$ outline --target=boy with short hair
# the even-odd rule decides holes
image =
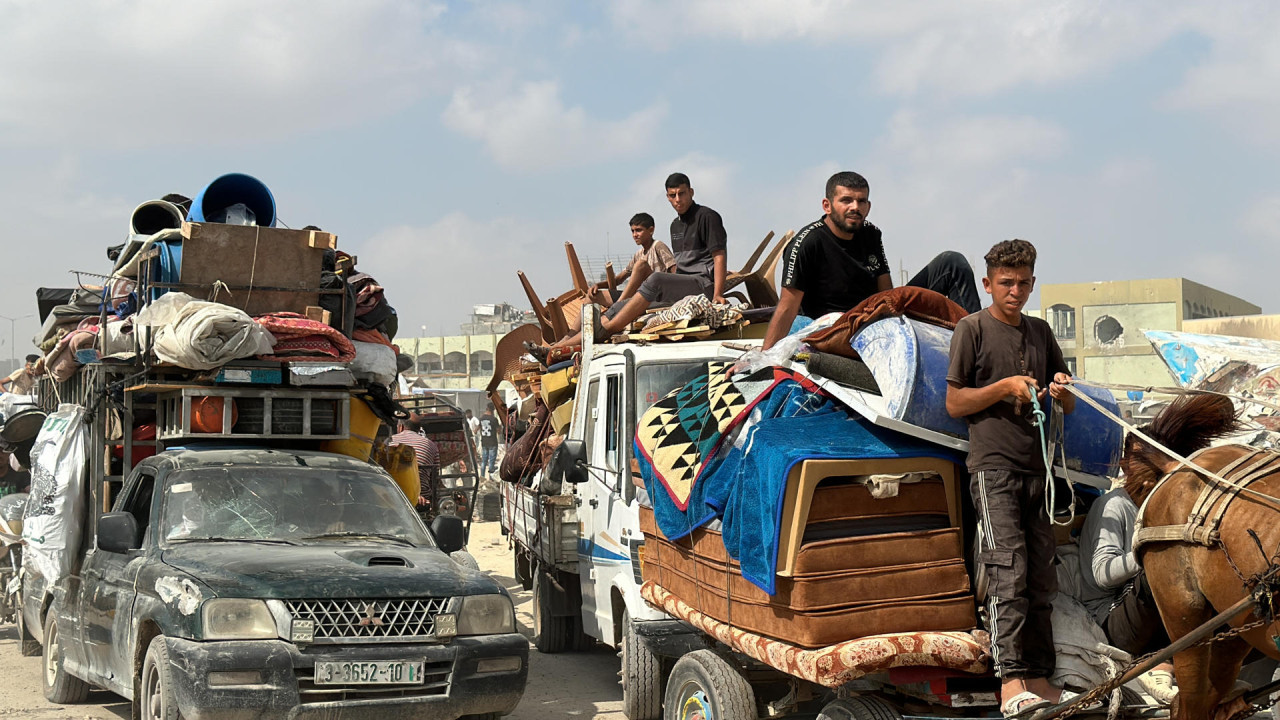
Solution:
[[[1001,708],[1006,717],[1058,701],[1061,693],[1047,682],[1056,665],[1051,619],[1051,603],[1058,586],[1053,561],[1056,545],[1050,519],[1045,510],[1046,470],[1037,430],[1032,423],[1032,392],[1047,410],[1047,395],[1060,403],[1065,413],[1074,410],[1074,397],[1065,389],[1072,379],[1050,326],[1043,320],[1021,314],[1034,288],[1035,247],[1024,239],[998,242],[985,257],[988,270],[982,286],[992,297],[992,305],[959,321],[952,339],[946,404],[949,415],[968,420],[970,488],[981,532],[977,559],[986,573],[988,624],[991,631],[993,667],[1002,681]]]
[[[629,222],[632,239],[639,246],[624,270],[617,278],[618,283],[625,282],[624,290],[605,314],[605,318],[611,318],[621,310],[628,299],[635,295],[642,283],[653,273],[672,273],[676,266],[676,260],[670,248],[664,243],[654,239],[655,223],[654,218],[648,213],[641,212],[634,215]]]

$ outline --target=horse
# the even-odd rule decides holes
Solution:
[[[1241,493],[1228,503],[1215,536],[1199,542],[1164,539],[1142,542],[1141,534],[1135,542],[1137,558],[1143,568],[1169,638],[1176,641],[1245,597],[1262,572],[1267,570],[1280,546],[1280,503],[1251,493]],[[1244,658],[1253,647],[1272,658],[1280,658],[1272,638],[1276,633],[1274,623],[1206,645],[1198,645],[1177,654],[1173,659],[1179,694],[1170,714],[1174,720],[1227,719],[1247,706],[1240,698],[1222,704],[1236,682]],[[1126,435],[1121,463],[1127,492],[1140,507],[1139,520],[1143,528],[1186,526],[1202,490],[1212,480],[1179,462],[1132,432]],[[1142,430],[1159,444],[1185,457],[1202,450],[1192,461],[1204,470],[1220,474],[1241,464],[1238,459],[1257,450],[1237,444],[1208,448],[1213,441],[1241,430],[1237,412],[1228,397],[1200,394],[1179,397]],[[1280,498],[1280,454],[1269,452],[1245,464],[1261,469],[1248,488],[1271,498]],[[1229,622],[1235,628],[1258,618],[1253,611],[1240,613]]]

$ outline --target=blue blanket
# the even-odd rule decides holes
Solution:
[[[749,418],[709,463],[683,513],[655,483],[651,467],[642,460],[640,465],[660,529],[668,539],[679,539],[717,516],[723,521],[721,530],[727,553],[740,563],[743,576],[769,594],[774,594],[779,532],[787,477],[794,464],[809,459],[862,459],[928,456],[960,461],[960,455],[941,447],[872,425],[823,394],[806,390],[799,382],[788,380],[779,383],[753,410]]]

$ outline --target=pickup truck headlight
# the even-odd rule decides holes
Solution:
[[[265,601],[255,599],[215,598],[205,602],[202,607],[202,618],[205,639],[210,640],[275,639],[278,635],[275,621]]]
[[[515,632],[514,610],[510,598],[497,594],[463,596],[457,622],[457,636],[509,633]]]

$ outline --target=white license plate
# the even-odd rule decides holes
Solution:
[[[377,662],[316,662],[315,667],[314,682],[318,685],[332,684],[351,685],[380,684],[423,684],[423,661],[379,661]]]

